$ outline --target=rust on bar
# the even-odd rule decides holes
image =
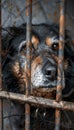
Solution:
[[[74,103],[72,102],[63,101],[57,102],[54,100],[44,98],[40,97],[28,96],[29,97],[25,96],[27,95],[21,94],[10,92],[6,91],[8,92],[4,91],[0,91],[0,98],[4,98],[9,99],[16,101],[15,100],[19,102],[20,102],[20,101],[25,103],[25,102],[30,104],[34,106],[35,105],[39,106],[40,107],[48,108],[53,107],[51,108],[56,108],[64,110],[69,110],[74,111]]]
[[[57,80],[57,84],[56,97],[56,101],[59,102],[61,101],[62,95],[62,90],[64,87],[64,69],[63,68],[64,64],[63,59],[64,61],[64,44],[65,30],[65,0],[61,0],[60,3],[60,18],[59,33],[59,45],[58,60],[58,68],[57,72],[58,72]],[[56,109],[55,112],[55,130],[60,130],[60,125],[61,111],[58,109]]]
[[[26,66],[25,71],[27,72],[28,70],[28,73],[26,73],[26,80],[27,78],[26,85],[26,96],[28,97],[30,95],[31,87],[31,28],[32,14],[32,0],[26,0],[26,7],[27,5],[26,14],[27,19],[26,30],[26,60],[27,58],[26,62]],[[25,106],[25,130],[30,130],[30,104],[26,103]]]
[[[2,71],[1,58],[1,0],[0,1],[0,91],[2,91]],[[0,130],[3,130],[3,99],[0,99]]]

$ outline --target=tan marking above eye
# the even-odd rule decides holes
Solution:
[[[35,48],[36,50],[38,45],[39,43],[39,41],[38,37],[37,37],[33,35],[31,41]]]
[[[52,41],[50,37],[47,37],[45,41],[48,46],[51,47],[52,43]]]

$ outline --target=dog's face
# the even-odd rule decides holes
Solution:
[[[52,58],[52,53],[54,52],[56,55],[58,52],[58,40],[56,35],[52,35],[54,36],[49,37],[51,36],[47,36],[43,37],[43,39],[41,42],[39,39],[39,42],[37,46],[38,50],[36,51],[36,55],[32,62],[31,67],[32,68],[31,73],[31,79],[33,87],[34,88],[49,88],[51,89],[55,87],[56,85],[56,71],[57,73],[56,67],[56,63],[55,59]]]
[[[31,53],[31,86],[32,90],[40,90],[40,92],[50,92],[56,90],[57,80],[57,64],[59,45],[59,35],[58,28],[54,26],[42,25],[38,25],[40,26],[32,26],[32,33],[31,40],[32,44]],[[26,30],[24,25],[22,28],[17,29],[17,34],[15,33],[15,35],[10,41],[8,44],[8,49],[9,51],[7,55],[6,63],[4,64],[6,64],[3,70],[4,70],[4,81],[6,85],[12,88],[12,85],[16,86],[14,88],[15,90],[19,89],[19,85],[20,87],[20,91],[23,91],[24,86],[26,81],[29,80],[29,74],[28,70],[25,70],[26,60]],[[69,59],[67,52],[68,50],[68,47],[64,47],[67,48],[65,51],[65,52],[64,69],[66,77],[68,77],[70,72],[69,73],[68,69],[71,69],[72,64],[71,64],[70,60],[66,60]],[[65,84],[67,80],[63,79],[63,83],[65,80]],[[7,82],[8,77],[12,77],[13,78],[9,78],[9,79]],[[67,94],[69,90],[70,89],[68,89]],[[14,31],[15,32],[16,32],[16,30]],[[8,74],[7,72],[8,69]],[[11,73],[11,76],[10,75]]]

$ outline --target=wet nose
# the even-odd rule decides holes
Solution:
[[[45,72],[46,79],[47,78],[51,80],[54,80],[56,78],[57,74],[56,68],[52,66],[48,67],[46,67]]]

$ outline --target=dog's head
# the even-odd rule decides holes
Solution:
[[[59,45],[58,47],[59,41],[59,29],[57,26],[53,25],[46,25],[42,24],[44,25],[33,25],[32,28],[32,33],[31,40],[32,44],[31,55],[31,89],[37,92],[39,91],[43,93],[47,92],[48,93],[53,91],[56,90],[57,80],[57,65],[58,55]],[[7,50],[6,56],[3,56],[3,78],[5,86],[10,90],[14,90],[23,91],[23,89],[25,85],[26,80],[29,80],[29,72],[25,70],[26,60],[26,26],[24,25],[18,28],[11,28],[10,30],[10,34],[5,36],[4,40],[3,41],[3,51]],[[74,47],[71,42],[71,41],[68,36],[66,36],[65,43],[65,47],[64,54],[65,52],[64,61],[64,69],[65,79],[63,75],[63,81],[66,84],[64,89],[63,90],[63,95],[68,95],[73,90],[74,82],[74,76],[73,78],[74,72],[73,66],[74,64],[74,56],[73,51],[74,53]]]

